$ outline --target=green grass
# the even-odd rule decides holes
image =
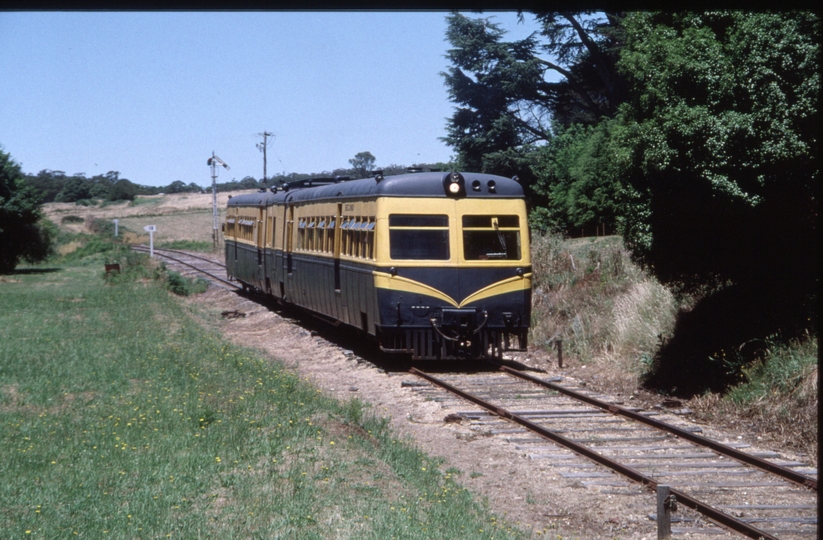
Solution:
[[[225,342],[203,325],[155,280],[114,279],[106,284],[96,264],[58,266],[55,272],[35,269],[13,275],[15,282],[0,282],[0,445],[4,449],[0,467],[0,524],[3,538],[364,538],[520,538],[525,535],[496,522],[455,480],[456,471],[441,471],[438,462],[392,437],[384,421],[370,417],[359,402],[335,403],[276,363]]]
[[[164,242],[158,245],[158,248],[175,249],[182,250],[206,252],[212,252],[214,249],[213,242],[186,240],[176,240]]]
[[[150,205],[158,205],[162,202],[162,198],[158,197],[148,197],[136,196],[134,200],[130,201],[128,206],[132,207]]]
[[[787,344],[773,343],[767,348],[765,357],[743,370],[747,382],[731,389],[726,398],[739,405],[751,405],[769,400],[771,396],[781,396],[781,404],[785,409],[789,405],[788,401],[808,401],[812,398],[816,404],[817,394],[809,392],[803,386],[816,370],[818,359],[818,345],[816,337],[804,341]]]

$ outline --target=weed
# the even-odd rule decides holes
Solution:
[[[175,271],[167,271],[165,278],[166,286],[169,291],[180,296],[189,296],[193,294],[199,294],[205,292],[209,286],[208,281],[201,277],[193,278],[187,278]]]
[[[786,344],[766,340],[759,359],[743,369],[744,379],[724,396],[709,393],[694,399],[694,407],[700,415],[709,420],[720,423],[733,419],[744,419],[749,431],[757,433],[783,446],[794,448],[806,454],[813,463],[817,461],[818,425],[818,341],[815,335]]]

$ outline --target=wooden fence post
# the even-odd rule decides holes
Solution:
[[[556,343],[558,354],[558,366],[559,368],[563,368],[563,357],[562,344],[562,340],[557,339]]]
[[[666,485],[657,485],[657,510],[658,540],[669,540],[672,538],[671,525],[671,514],[673,507],[670,490],[670,486]]]

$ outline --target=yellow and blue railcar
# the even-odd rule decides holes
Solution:
[[[242,195],[230,199],[224,226],[227,274],[248,287],[374,336],[384,351],[408,354],[417,359],[434,359],[499,357],[504,350],[525,350],[530,321],[531,271],[527,217],[522,187],[512,179],[477,173],[445,173],[429,172],[347,181],[320,179],[300,181],[275,192]]]

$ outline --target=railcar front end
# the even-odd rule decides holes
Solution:
[[[526,210],[521,188],[510,179],[469,173],[448,175],[444,178],[442,191],[421,189],[416,197],[385,197],[378,200],[378,259],[374,274],[379,313],[376,335],[384,351],[412,354],[413,358],[426,359],[501,357],[503,350],[526,350],[530,320],[531,292],[531,268]]]

